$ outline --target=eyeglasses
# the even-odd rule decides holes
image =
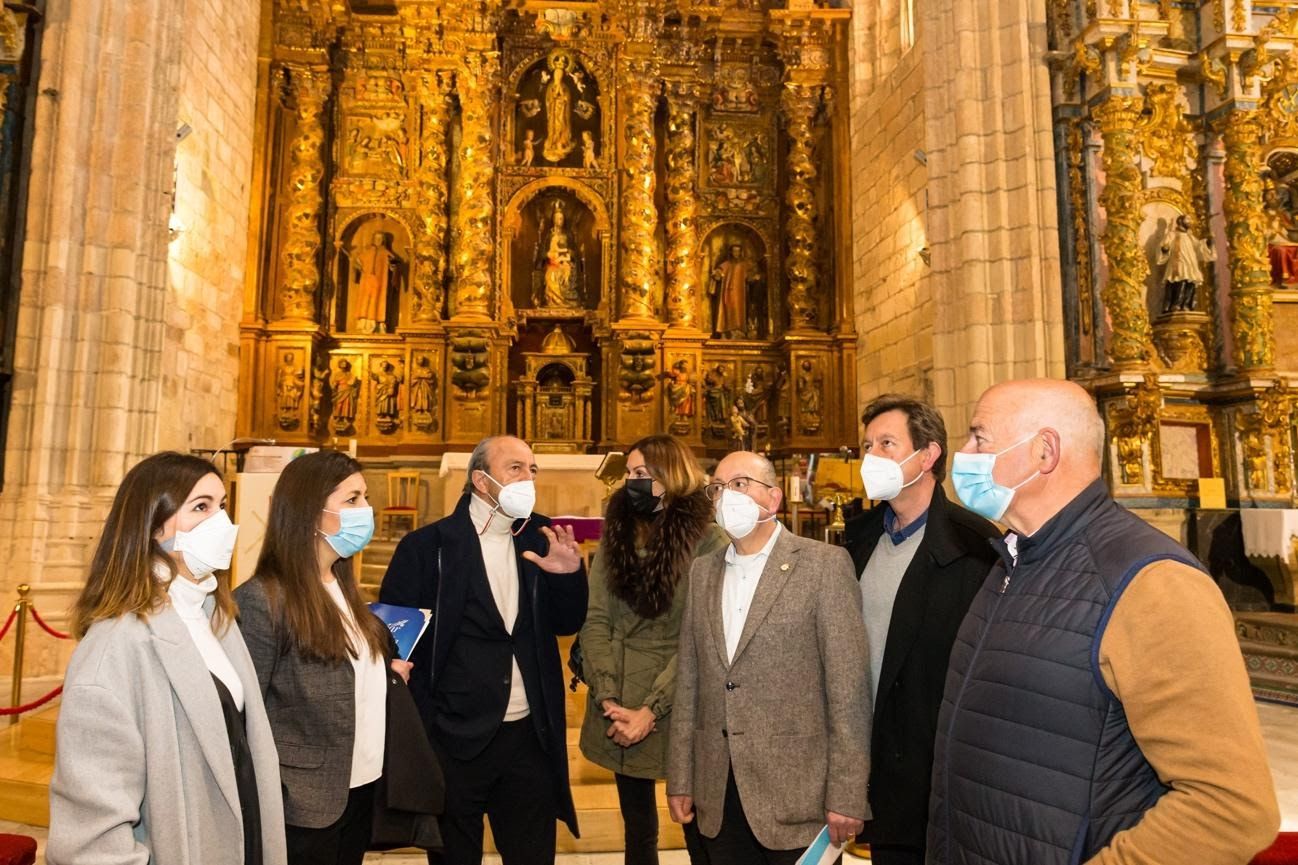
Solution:
[[[704,488],[705,493],[710,501],[717,501],[721,496],[723,491],[728,489],[738,493],[747,494],[751,484],[756,484],[766,488],[774,488],[772,485],[751,477],[735,477],[726,482],[715,482],[707,484]]]

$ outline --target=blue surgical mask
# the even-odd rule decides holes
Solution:
[[[994,482],[993,471],[996,458],[1037,437],[1034,433],[999,452],[990,454],[957,452],[953,457],[951,472],[952,483],[959,499],[971,511],[990,520],[1000,521],[1007,509],[1017,489],[1039,476],[1039,470],[1011,488]]]
[[[343,558],[350,558],[363,549],[371,541],[375,528],[373,507],[358,507],[324,512],[337,514],[340,519],[340,527],[336,533],[324,536],[327,543]]]

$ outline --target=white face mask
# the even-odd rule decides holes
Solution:
[[[860,467],[860,475],[864,485],[867,498],[877,501],[888,501],[894,499],[904,489],[917,482],[922,475],[922,470],[912,481],[904,482],[902,466],[919,454],[918,450],[899,462],[868,453],[863,456]]]
[[[738,540],[746,537],[753,532],[758,524],[775,519],[773,514],[765,518],[761,517],[762,508],[750,496],[726,488],[715,505],[715,520],[733,539]]]
[[[237,536],[238,526],[232,523],[227,512],[221,509],[188,532],[178,530],[173,539],[163,543],[164,550],[181,552],[186,565],[195,579],[200,579],[218,570],[224,570],[230,566]]]
[[[531,516],[535,505],[536,495],[535,483],[530,479],[503,485],[484,471],[483,475],[500,487],[500,492],[496,500],[496,506],[506,515],[514,519],[525,519]]]

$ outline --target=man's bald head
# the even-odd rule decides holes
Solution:
[[[732,477],[744,476],[753,478],[771,486],[777,485],[777,474],[771,461],[760,454],[748,451],[736,451],[723,458],[717,466],[714,474],[721,479],[728,479]]]
[[[1012,440],[1001,442],[1002,448],[1044,429],[1054,429],[1060,437],[1061,462],[1079,471],[1089,471],[1094,478],[1100,475],[1105,444],[1103,423],[1094,400],[1088,392],[1074,382],[1049,379],[1026,379],[1006,382],[992,386],[981,397],[975,410],[975,421],[985,415],[1000,421],[1004,436]]]

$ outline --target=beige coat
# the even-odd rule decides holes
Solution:
[[[759,842],[768,849],[792,849],[809,844],[826,821],[826,810],[868,821],[867,789],[870,717],[869,662],[859,591],[846,550],[796,536],[786,530],[780,533],[765,566],[732,663],[727,658],[721,603],[726,550],[695,560],[679,648],[668,770],[668,794],[692,796],[701,833],[714,838],[720,829],[728,773],[732,768],[746,817]]]
[[[209,672],[180,617],[169,607],[145,619],[130,615],[94,623],[75,651],[68,668],[58,723],[55,769],[50,788],[51,812],[46,861],[54,865],[242,865],[244,857],[242,820],[231,750],[220,699]],[[219,640],[243,685],[247,738],[255,770],[260,805],[263,865],[284,865],[286,857],[278,759],[253,666],[237,625],[232,624]]]

